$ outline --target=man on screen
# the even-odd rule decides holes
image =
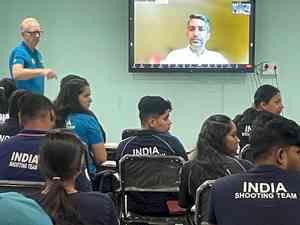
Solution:
[[[229,64],[228,60],[221,54],[217,52],[206,49],[206,44],[209,39],[211,34],[210,29],[210,23],[208,17],[203,15],[197,14],[191,14],[187,23],[187,36],[189,44],[186,48],[178,49],[172,51],[167,55],[166,59],[161,62],[163,64]]]

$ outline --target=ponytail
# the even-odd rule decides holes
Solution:
[[[55,224],[60,225],[85,225],[81,220],[75,207],[64,187],[63,182],[60,177],[53,177],[48,183],[47,189],[46,189],[42,199],[42,204],[44,208],[53,220]]]

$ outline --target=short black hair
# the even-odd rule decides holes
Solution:
[[[252,132],[250,139],[250,143],[253,153],[254,159],[264,156],[268,155],[272,149],[276,146],[282,147],[295,145],[300,147],[300,129],[299,125],[295,122],[291,120],[285,118],[281,116],[278,116],[266,123],[265,126],[257,126]]]
[[[144,120],[154,116],[159,116],[163,114],[168,110],[172,110],[171,102],[159,96],[145,96],[141,98],[138,104],[139,116],[141,122],[142,124]]]
[[[254,97],[254,104],[256,108],[259,107],[260,103],[264,102],[267,103],[272,99],[272,97],[280,93],[279,89],[271,85],[266,84],[261,86],[256,90]]]
[[[46,97],[45,96],[29,92],[25,94],[20,98],[18,102],[19,102],[18,106],[19,106],[21,120],[23,126],[28,121],[44,117],[48,112],[54,111],[54,107],[51,101]]]

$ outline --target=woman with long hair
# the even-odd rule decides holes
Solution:
[[[105,225],[117,225],[118,223],[115,210],[112,201],[107,195],[97,192],[78,192],[75,186],[76,177],[80,174],[84,161],[84,156],[85,146],[78,137],[70,131],[58,130],[53,130],[48,133],[45,141],[40,150],[39,163],[39,169],[41,173],[46,179],[45,189],[39,194],[33,197],[38,200],[43,207],[57,225]]]
[[[97,166],[107,159],[107,155],[106,150],[104,146],[105,140],[105,133],[101,125],[94,114],[90,109],[91,99],[91,90],[88,82],[84,79],[78,79],[74,78],[64,83],[63,88],[61,88],[58,96],[55,101],[55,105],[57,114],[57,127],[64,127],[73,129],[78,136],[88,145],[88,154],[87,158],[88,164],[88,170],[91,175],[95,174]]]
[[[218,114],[209,117],[203,124],[197,140],[196,153],[196,158],[184,165],[182,175],[182,179],[179,200],[180,205],[185,208],[189,208],[195,204],[196,196],[196,190],[201,184],[207,180],[212,180],[232,174],[245,172],[253,166],[249,161],[239,159],[235,157],[239,146],[239,139],[237,135],[237,128],[230,118],[224,115]],[[207,203],[208,199],[207,198],[203,206],[202,214],[206,220],[207,212]]]

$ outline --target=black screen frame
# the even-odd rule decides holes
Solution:
[[[128,22],[128,49],[129,53],[128,57],[128,71],[131,73],[253,73],[255,69],[255,11],[256,7],[255,0],[248,0],[251,4],[251,13],[249,23],[250,32],[249,33],[249,64],[226,64],[228,65],[214,64],[199,65],[193,64],[182,64],[182,68],[180,68],[174,64],[169,65],[165,64],[134,64],[134,31],[135,33],[134,24],[134,4],[135,0],[128,0],[129,15]]]

